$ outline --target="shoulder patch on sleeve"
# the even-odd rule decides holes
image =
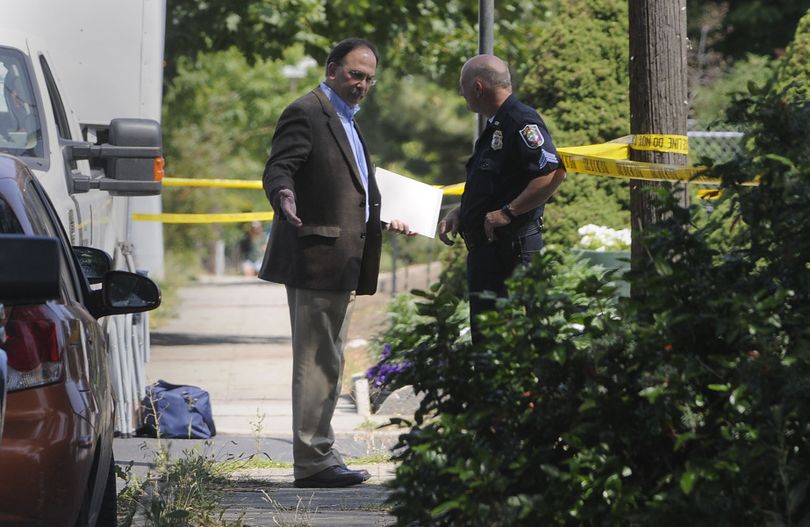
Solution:
[[[540,147],[544,144],[544,139],[537,124],[527,124],[519,132],[524,142],[531,149],[536,149]]]

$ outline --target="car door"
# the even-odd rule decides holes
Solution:
[[[77,439],[89,447],[95,445],[99,424],[99,414],[103,412],[101,401],[110,394],[104,392],[108,387],[106,372],[106,361],[103,355],[103,340],[96,321],[82,305],[84,280],[76,266],[69,243],[49,199],[36,179],[28,178],[25,184],[24,203],[34,234],[60,239],[61,281],[63,301],[59,306],[65,311],[63,319],[66,323],[67,347],[66,353],[68,382],[76,382],[77,388],[76,395],[82,400],[74,401],[73,407],[91,427],[87,432]]]

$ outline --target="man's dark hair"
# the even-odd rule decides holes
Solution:
[[[356,49],[365,47],[372,51],[375,57],[375,59],[379,64],[379,54],[376,48],[372,43],[365,39],[359,38],[347,38],[337,44],[332,50],[326,60],[326,73],[328,76],[328,71],[329,65],[333,63],[340,64],[347,54]]]

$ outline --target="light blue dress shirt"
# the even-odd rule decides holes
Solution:
[[[359,172],[365,193],[365,218],[368,222],[370,208],[368,192],[368,167],[366,161],[365,150],[353,122],[354,117],[360,109],[359,105],[350,106],[336,93],[326,83],[321,83],[320,87],[327,96],[335,109],[350,143]]]

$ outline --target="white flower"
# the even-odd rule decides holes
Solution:
[[[578,232],[582,237],[579,243],[580,248],[588,250],[601,251],[615,251],[628,250],[631,244],[631,230],[628,228],[618,230],[603,226],[588,224],[579,228]]]

